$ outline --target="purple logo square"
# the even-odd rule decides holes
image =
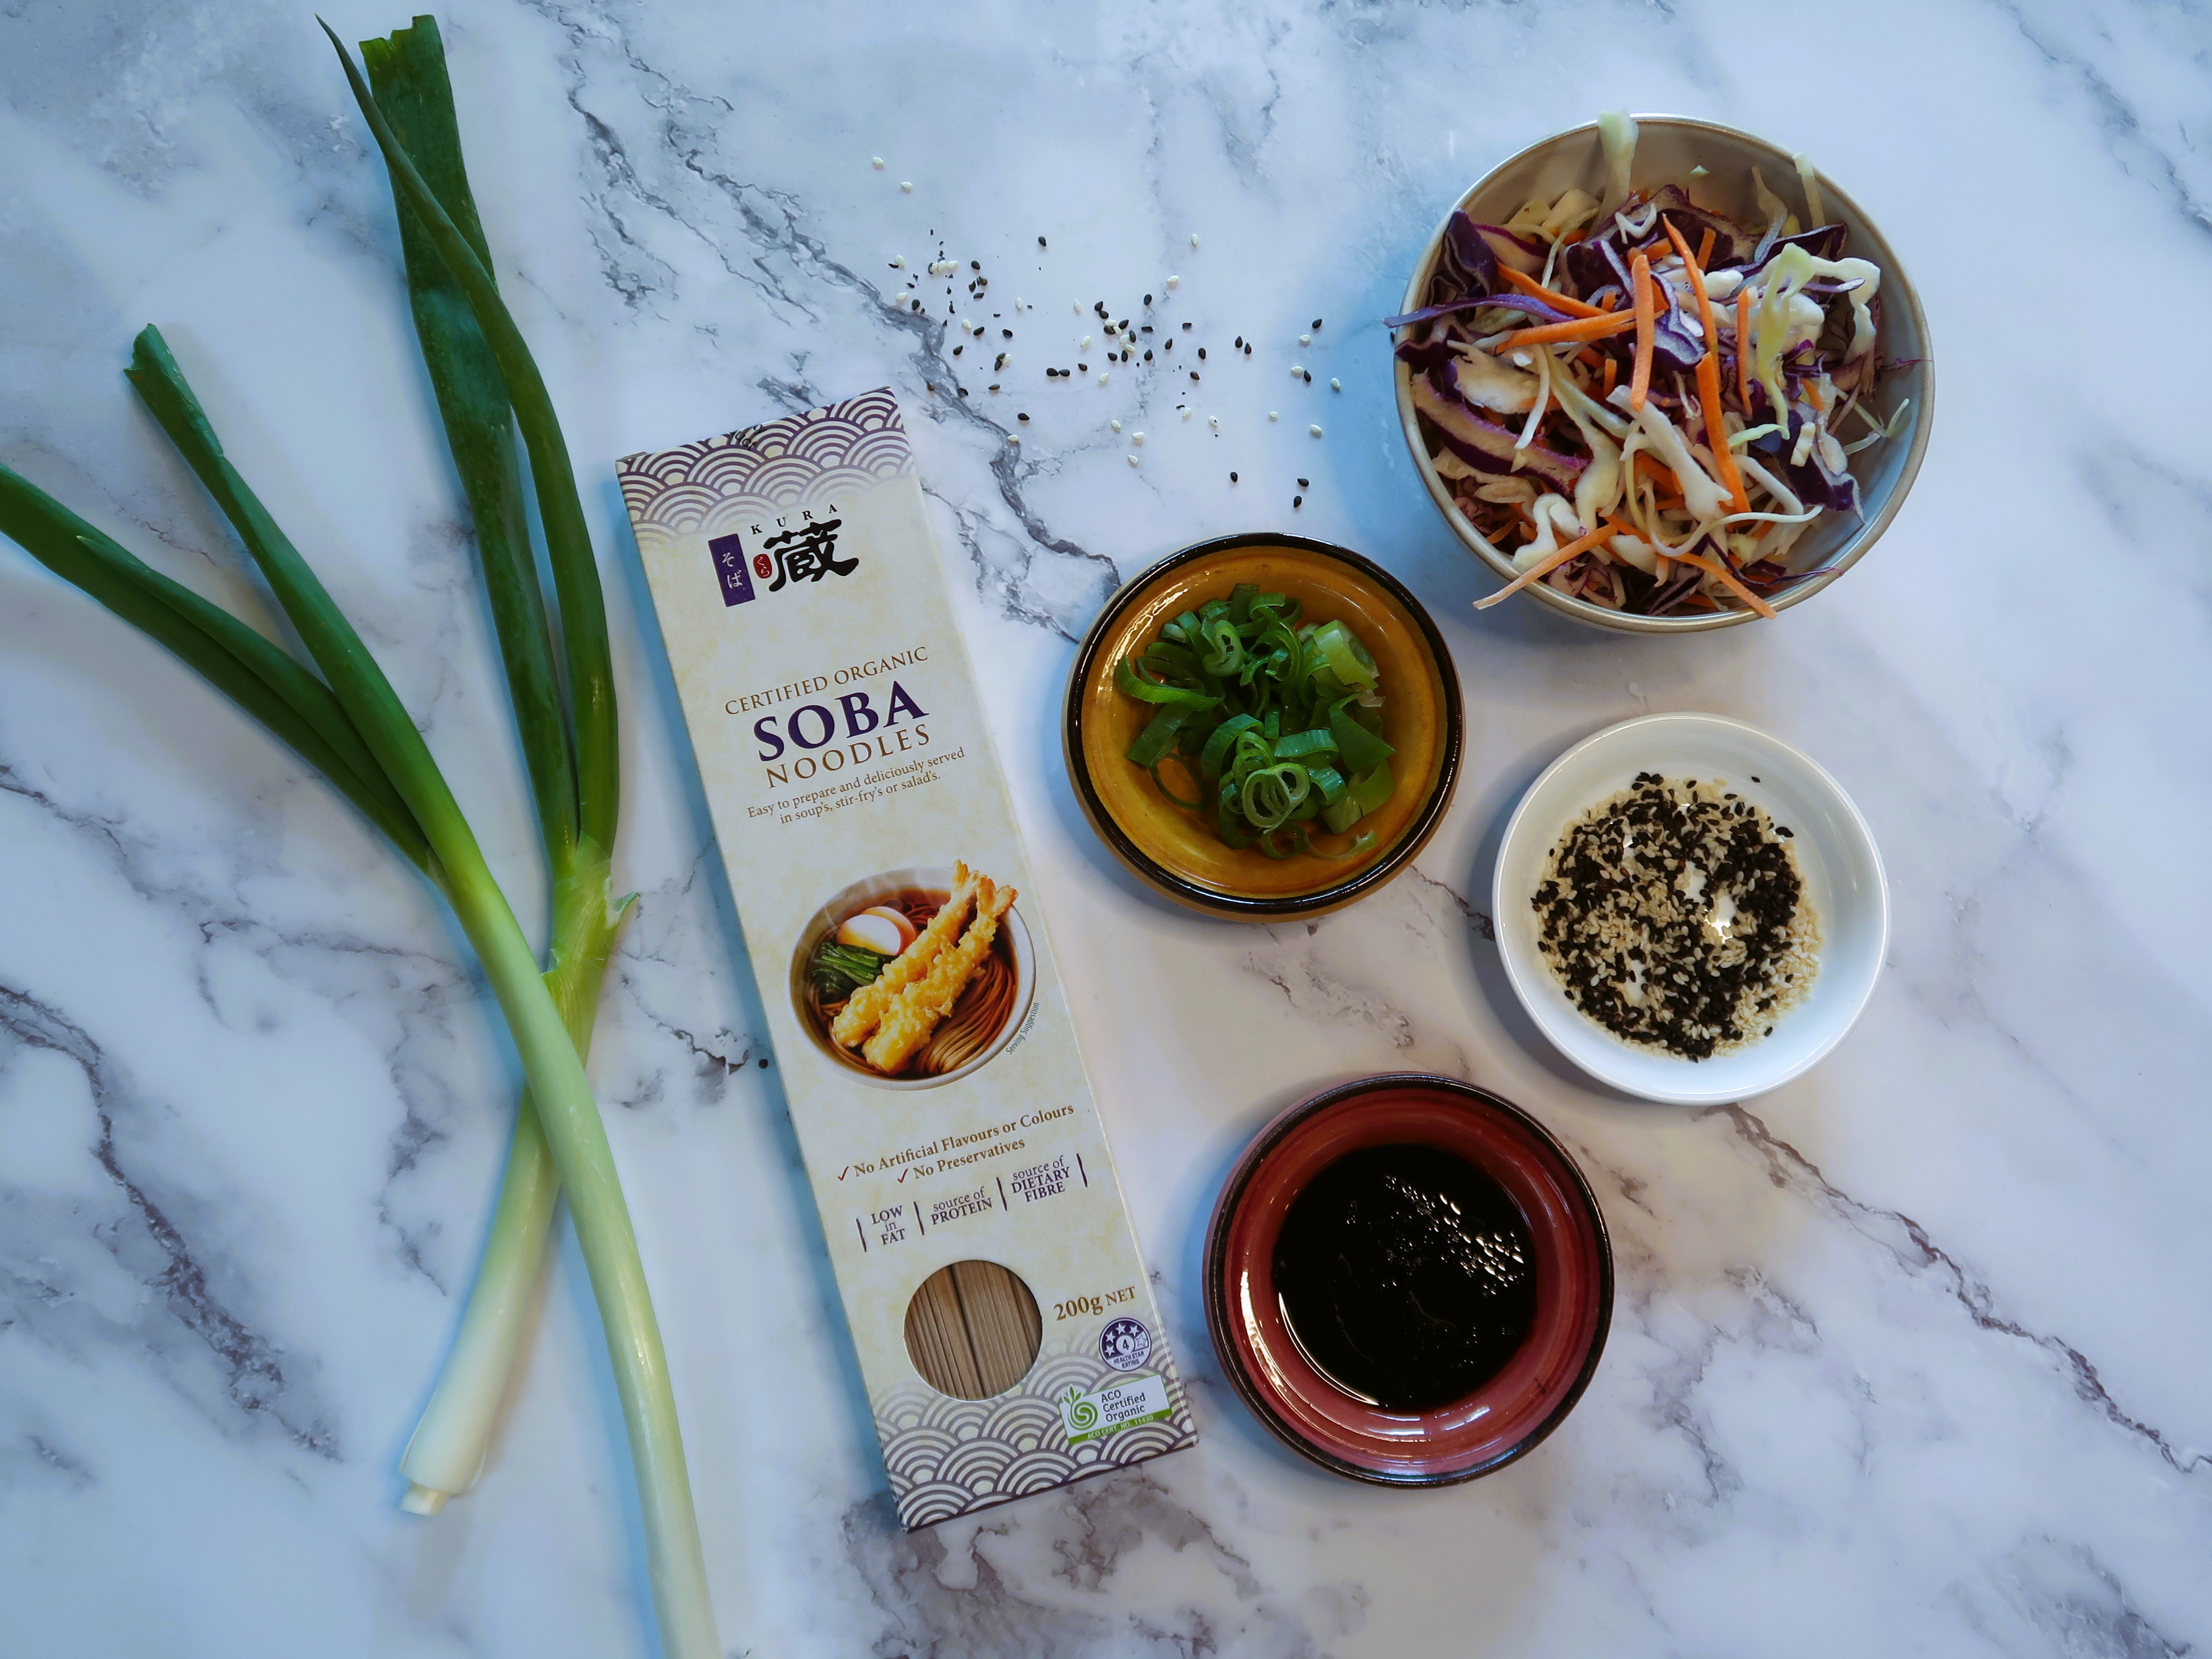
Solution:
[[[739,535],[732,533],[711,539],[708,545],[720,580],[726,606],[749,602],[757,597]]]

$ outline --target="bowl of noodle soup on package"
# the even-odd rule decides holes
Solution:
[[[874,1086],[912,1090],[953,1082],[987,1064],[1021,1029],[1031,1008],[1035,982],[1034,947],[1015,903],[1017,890],[961,862],[952,866],[887,871],[848,885],[821,907],[803,930],[792,959],[789,988],[799,1024],[825,1054]]]

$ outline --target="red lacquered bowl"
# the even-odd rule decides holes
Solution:
[[[1613,1288],[1611,1249],[1601,1211],[1580,1170],[1554,1137],[1525,1113],[1489,1091],[1444,1077],[1395,1073],[1341,1085],[1286,1110],[1258,1135],[1226,1180],[1210,1225],[1206,1262],[1206,1317],[1223,1370],[1265,1425],[1294,1450],[1337,1474],[1379,1484],[1425,1486],[1465,1481],[1510,1464],[1540,1443],[1571,1410],[1594,1375],[1609,1328]],[[1283,1321],[1272,1268],[1279,1235],[1290,1204],[1318,1172],[1344,1155],[1371,1146],[1426,1144],[1461,1156],[1504,1186],[1528,1222],[1536,1257],[1537,1312],[1526,1341],[1498,1374],[1468,1396],[1419,1415],[1386,1411],[1351,1397],[1322,1376],[1304,1358]]]

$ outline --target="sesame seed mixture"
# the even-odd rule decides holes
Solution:
[[[1531,902],[1540,920],[1539,946],[1548,966],[1577,1009],[1626,1042],[1699,1060],[1745,1046],[1771,1033],[1776,1019],[1805,995],[1817,973],[1820,931],[1791,847],[1792,831],[1720,783],[1639,773],[1631,787],[1595,805],[1569,826],[1554,848]]]

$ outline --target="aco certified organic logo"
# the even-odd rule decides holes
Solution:
[[[709,540],[708,548],[726,607],[753,601],[761,592],[776,593],[791,586],[819,583],[829,575],[848,576],[859,565],[858,556],[838,556],[838,536],[843,526],[835,503],[828,503],[822,516],[808,508]]]

